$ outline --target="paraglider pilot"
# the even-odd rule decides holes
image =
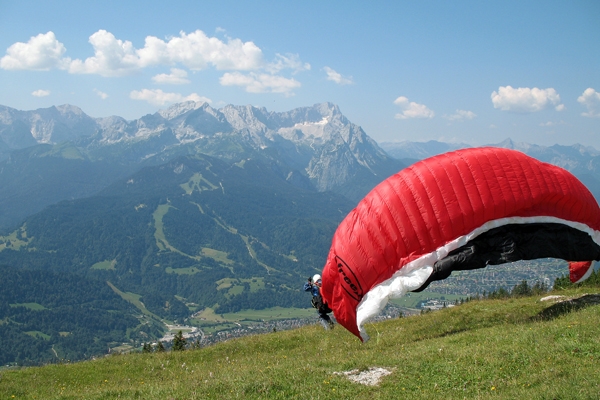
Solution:
[[[322,283],[320,274],[316,274],[311,278],[310,276],[307,281],[304,285],[304,291],[310,291],[312,295],[311,303],[313,307],[317,309],[319,316],[320,321],[323,326],[326,330],[333,329],[334,323],[328,314],[333,311],[328,307],[327,303],[324,302],[320,292],[320,288]]]

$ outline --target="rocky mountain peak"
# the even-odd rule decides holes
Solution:
[[[0,106],[0,124],[6,125],[12,123],[20,112],[20,111],[16,110],[16,109],[4,106]]]
[[[258,108],[250,105],[242,106],[227,105],[220,110],[234,129],[240,130],[247,129],[254,133],[265,133],[269,128],[269,121],[268,116],[269,114],[265,108]]]
[[[331,190],[350,183],[358,173],[370,177],[362,180],[368,186],[371,179],[377,181],[397,170],[398,163],[389,158],[360,127],[350,122],[342,113],[337,105],[327,102],[283,112],[274,112],[249,105],[242,106],[228,105],[220,109],[215,109],[205,102],[186,101],[131,121],[116,116],[95,119],[88,116],[78,107],[65,105],[32,111],[19,111],[6,108],[0,110],[2,121],[8,121],[0,126],[0,150],[5,154],[10,150],[30,146],[38,143],[57,144],[64,141],[76,141],[81,150],[93,158],[117,157],[126,154],[126,163],[141,162],[152,156],[165,160],[178,154],[194,151],[234,160],[253,154],[285,167],[286,174],[300,174],[311,181],[318,190]],[[364,188],[349,189],[350,198],[364,193]]]
[[[178,103],[171,106],[165,110],[159,110],[158,114],[167,120],[170,120],[180,116],[190,111],[195,110],[206,105],[208,107],[208,103],[204,102],[188,101]]]
[[[89,117],[84,113],[82,109],[76,106],[68,104],[63,104],[65,105],[55,106],[55,108],[60,114],[61,115],[68,118],[72,118],[74,116],[80,116]]]

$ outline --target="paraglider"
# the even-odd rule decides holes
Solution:
[[[433,281],[447,278],[453,271],[479,268],[516,261],[551,257],[569,261],[570,278],[574,282],[583,281],[592,272],[592,260],[600,260],[600,209],[594,197],[584,185],[569,172],[559,167],[539,161],[515,150],[485,147],[460,150],[439,155],[416,163],[380,183],[346,216],[337,229],[322,274],[322,297],[334,313],[337,322],[364,341],[369,339],[363,324],[383,310],[389,298],[397,298],[410,291],[421,291]]]

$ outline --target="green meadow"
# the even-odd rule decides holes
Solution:
[[[366,325],[372,339],[364,344],[340,326],[326,332],[316,324],[288,331],[280,331],[240,338],[199,349],[174,352],[116,355],[90,361],[0,371],[0,399],[33,399],[281,399],[342,399],[357,398],[390,399],[406,398],[417,399],[593,399],[600,395],[600,382],[596,379],[600,357],[600,339],[598,323],[600,319],[600,290],[587,288],[549,293],[562,296],[559,300],[540,301],[542,296],[510,298],[501,300],[473,300],[458,306],[416,316],[389,320]],[[381,368],[388,373],[372,386],[354,382],[346,374],[371,374],[374,368]],[[261,314],[249,313],[247,318],[260,318]]]
[[[190,319],[189,323],[202,329],[204,333],[210,334],[230,329],[254,326],[266,321],[270,322],[279,320],[300,319],[315,318],[316,314],[314,309],[272,307],[261,310],[243,310],[235,313],[215,314],[213,308],[206,308],[196,314]]]

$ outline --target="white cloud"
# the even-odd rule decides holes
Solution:
[[[8,70],[48,70],[55,67],[60,67],[63,63],[62,55],[66,52],[65,46],[57,40],[53,32],[51,30],[45,34],[40,34],[31,38],[27,43],[17,42],[10,46],[7,50],[7,54],[0,59],[0,68]]]
[[[341,85],[353,84],[353,81],[351,77],[347,78],[342,76],[342,75],[331,68],[325,65],[324,69],[327,74],[327,79]]]
[[[212,66],[219,70],[253,70],[265,67],[262,51],[252,42],[243,42],[239,39],[228,39],[227,43],[215,37],[209,37],[200,30],[188,34],[180,31],[180,36],[171,38],[166,41],[153,36],[146,36],[144,48],[136,49],[131,42],[118,39],[110,32],[104,30],[100,30],[90,36],[89,41],[94,49],[94,56],[88,58],[83,61],[78,59],[70,61],[69,72],[74,73],[97,74],[104,76],[123,76],[149,66],[181,64],[193,70],[201,70]]]
[[[99,90],[95,89],[93,89],[94,93],[96,93],[100,98],[104,100],[109,97],[108,94],[105,93]]]
[[[582,95],[578,97],[577,101],[581,104],[587,108],[587,112],[584,112],[580,115],[588,117],[600,117],[600,93],[595,91],[595,89],[591,88],[587,88]]]
[[[208,37],[201,29],[188,34],[182,31],[179,37],[170,38],[167,42],[152,36],[146,38],[145,47],[138,52],[142,65],[149,65],[175,63],[181,63],[192,70],[206,69],[210,64],[219,70],[251,70],[261,68],[264,64],[262,50],[252,42],[243,42],[239,39],[229,39],[226,43],[215,37]]]
[[[130,41],[117,40],[113,34],[104,30],[100,30],[89,37],[89,41],[94,48],[94,56],[88,58],[84,61],[78,59],[71,61],[68,69],[70,73],[93,74],[98,74],[102,76],[121,76],[126,75],[138,70],[141,66],[139,57],[135,49]]]
[[[32,37],[28,43],[14,43],[7,51],[7,55],[0,59],[0,67],[6,69],[30,69],[47,70],[53,68],[63,69],[73,74],[95,74],[107,77],[115,77],[124,76],[139,72],[145,68],[162,65],[171,66],[171,74],[156,74],[152,79],[157,83],[181,84],[189,83],[186,71],[175,67],[180,65],[192,70],[200,70],[208,68],[233,71],[223,75],[220,79],[222,85],[240,86],[250,93],[281,93],[287,96],[294,95],[293,90],[301,86],[297,80],[283,76],[281,72],[286,69],[293,74],[311,69],[310,64],[302,62],[297,54],[277,54],[273,62],[265,62],[262,50],[252,42],[233,38],[222,39],[207,36],[203,31],[197,30],[188,34],[182,31],[178,36],[168,38],[164,40],[153,36],[147,36],[143,48],[136,49],[131,41],[118,39],[109,31],[99,30],[89,37],[89,42],[93,47],[94,55],[85,59],[71,59],[63,56],[66,50],[63,44],[58,41],[52,32]],[[162,102],[163,94],[155,97],[155,102]],[[238,71],[249,71],[245,75]]]
[[[564,105],[560,103],[560,97],[556,91],[552,88],[545,89],[533,88],[512,88],[510,85],[505,87],[499,87],[498,92],[494,91],[491,95],[492,102],[495,108],[505,111],[511,111],[515,112],[528,113],[540,111],[554,105],[556,111],[560,111],[564,110]]]
[[[175,68],[171,68],[171,74],[159,74],[151,78],[153,81],[160,84],[187,84],[191,82],[187,78],[187,72],[184,70]]]
[[[449,120],[452,121],[457,121],[470,120],[474,119],[477,115],[471,111],[457,109],[455,113],[451,115],[445,116],[444,117]]]
[[[94,55],[83,60],[79,59],[62,58],[66,50],[64,45],[58,41],[52,31],[31,38],[27,43],[18,42],[9,47],[5,56],[0,59],[0,67],[4,69],[22,69],[45,70],[53,68],[67,69],[70,73],[97,74],[104,76],[123,76],[150,66],[180,64],[192,70],[199,70],[213,67],[218,70],[249,71],[263,70],[275,74],[285,69],[295,72],[310,70],[310,64],[302,62],[297,54],[277,55],[273,62],[266,63],[261,49],[251,41],[244,42],[240,39],[230,38],[224,41],[216,37],[208,37],[201,29],[188,34],[182,31],[179,35],[165,40],[152,36],[146,36],[143,48],[136,49],[130,41],[118,39],[110,32],[100,29],[88,38],[94,50]]]
[[[249,73],[247,75],[237,72],[226,73],[219,79],[222,86],[240,86],[245,87],[246,92],[255,93],[282,93],[287,96],[294,96],[293,90],[301,86],[300,82],[277,75]]]
[[[50,91],[41,89],[40,89],[33,92],[32,93],[33,96],[38,97],[45,97],[50,95]]]
[[[265,68],[268,72],[272,74],[276,74],[283,70],[287,69],[291,69],[295,73],[304,71],[312,69],[309,63],[304,63],[300,60],[299,55],[295,54],[289,54],[285,56],[280,54],[276,54],[276,60],[268,64]]]
[[[130,94],[130,98],[136,100],[143,100],[153,105],[160,106],[170,103],[174,103],[192,100],[193,101],[211,103],[212,101],[207,98],[194,93],[187,96],[184,96],[178,93],[168,93],[158,89],[155,90],[143,89],[140,91],[132,91]]]
[[[434,112],[424,105],[409,101],[406,97],[400,95],[394,102],[395,105],[398,105],[401,109],[401,113],[396,114],[394,118],[398,119],[423,118],[434,118]]]

